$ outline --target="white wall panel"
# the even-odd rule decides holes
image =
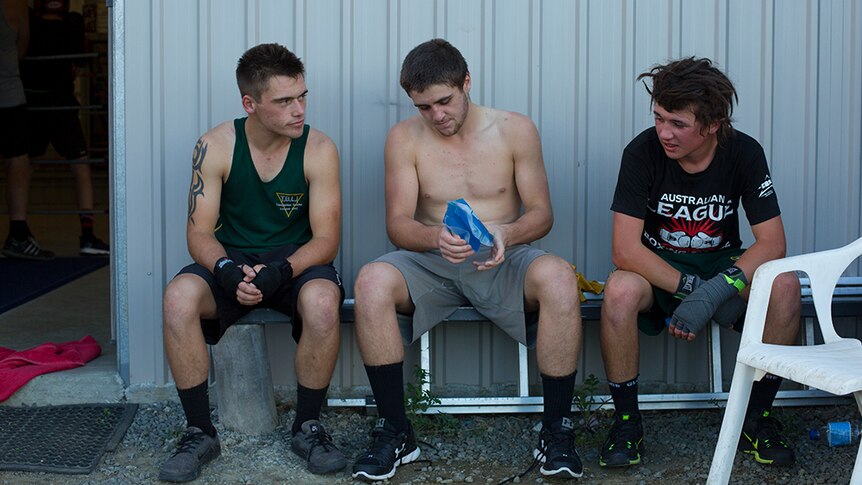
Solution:
[[[810,202],[815,195],[816,169],[817,85],[818,81],[816,40],[819,26],[816,3],[805,0],[793,0],[776,4],[774,23],[775,37],[781,40],[774,43],[773,66],[772,73],[774,90],[773,99],[781,101],[772,105],[773,113],[770,131],[771,149],[767,154],[774,185],[781,189],[778,193],[788,245],[788,253],[798,254],[813,246],[816,207]]]
[[[473,79],[473,101],[529,115],[540,130],[557,224],[539,245],[573,262],[591,279],[604,279],[610,269],[611,201],[622,149],[632,137],[653,123],[648,96],[636,75],[670,59],[690,55],[711,57],[736,84],[741,103],[735,112],[736,127],[758,138],[765,148],[779,196],[791,255],[838,246],[860,236],[862,196],[862,8],[859,0],[615,0],[185,0],[113,0],[122,3],[126,21],[124,86],[126,131],[116,136],[125,148],[125,207],[127,263],[127,322],[132,383],[163,383],[169,378],[161,349],[161,294],[168,279],[190,260],[184,238],[191,150],[200,134],[218,123],[243,115],[233,73],[238,57],[256,42],[282,42],[306,62],[309,91],[308,121],[334,139],[342,159],[343,237],[338,264],[349,294],[360,266],[392,248],[384,232],[383,145],[390,126],[417,113],[398,83],[401,60],[416,44],[434,37],[446,37],[465,54]],[[433,331],[435,385],[504,388],[514,383],[515,345],[501,332],[485,324]],[[704,385],[706,374],[703,344],[678,343],[663,336],[642,338],[642,380],[654,388],[685,389]],[[349,324],[342,326],[342,350],[332,388],[349,393],[368,392],[364,373]],[[294,346],[286,329],[267,331],[277,383],[292,387]],[[603,375],[596,322],[587,322],[579,376]],[[416,359],[416,348],[407,352],[408,370]],[[723,352],[732,352],[735,343],[728,337]]]
[[[579,231],[577,215],[580,211],[580,201],[577,195],[579,158],[578,153],[579,119],[578,115],[579,91],[577,66],[578,52],[575,48],[556,48],[552,46],[575,46],[577,42],[577,29],[571,27],[578,24],[577,3],[564,0],[540,1],[541,10],[537,16],[541,23],[536,48],[538,52],[536,65],[542,74],[535,82],[538,98],[534,119],[541,135],[552,206],[554,210],[554,229],[543,241],[542,247],[570,261],[575,261],[576,255],[575,248],[583,238],[583,231]]]

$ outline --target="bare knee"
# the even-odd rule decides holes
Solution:
[[[782,273],[774,280],[770,299],[774,299],[786,308],[792,309],[801,307],[801,288],[798,277],[793,273]]]
[[[298,311],[302,317],[304,335],[308,331],[313,333],[326,334],[337,329],[340,322],[340,312],[341,290],[335,283],[327,280],[314,280],[305,284],[300,291],[298,299]]]
[[[580,304],[577,278],[576,273],[569,263],[561,258],[551,255],[538,257],[530,266],[526,277],[525,296],[528,303],[537,302],[540,309],[554,308],[566,315],[571,314],[579,314]]]
[[[773,325],[777,325],[788,328],[787,332],[794,335],[798,329],[801,310],[801,292],[799,280],[794,273],[782,273],[774,280],[770,297],[767,319],[768,324]]]
[[[374,262],[364,265],[358,275],[354,285],[354,292],[357,308],[368,309],[376,309],[390,307],[398,303],[407,294],[405,282],[399,270],[387,263]]]
[[[634,273],[623,271],[615,271],[608,277],[603,291],[604,297],[602,307],[602,325],[616,325],[625,322],[635,320],[638,312],[645,310],[651,301],[651,287],[644,278]]]
[[[207,284],[199,277],[191,274],[182,274],[170,281],[165,291],[163,299],[163,315],[166,326],[171,326],[192,316],[199,317],[203,290],[205,287],[208,292]]]

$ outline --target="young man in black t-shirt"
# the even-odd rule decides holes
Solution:
[[[624,150],[613,202],[613,261],[617,269],[607,279],[601,319],[601,342],[605,368],[616,411],[614,423],[600,454],[600,466],[626,466],[640,463],[644,432],[638,405],[638,329],[652,336],[666,328],[673,337],[689,341],[706,331],[710,321],[740,331],[749,281],[759,264],[785,256],[785,237],[779,207],[762,147],[756,140],[732,128],[731,118],[736,92],[730,80],[707,59],[688,58],[657,66],[638,77],[652,79],[651,100],[656,125],[639,134]],[[753,387],[739,448],[763,464],[790,465],[795,461],[794,453],[779,435],[780,424],[769,414],[782,379],[769,374]],[[796,341],[800,316],[799,282],[794,274],[783,274],[776,280],[768,310],[764,341],[789,345]],[[756,241],[743,249],[739,234],[739,207],[741,201]]]

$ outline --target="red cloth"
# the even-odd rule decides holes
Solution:
[[[82,366],[97,357],[101,354],[101,348],[94,338],[90,336],[86,336],[80,340],[58,344],[54,343],[47,343],[28,350],[17,351],[0,346],[0,402],[6,400],[19,389],[36,376],[43,374]]]

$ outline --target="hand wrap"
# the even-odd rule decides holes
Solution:
[[[257,272],[257,275],[252,282],[261,292],[264,299],[270,297],[281,287],[283,283],[288,283],[292,280],[293,274],[292,267],[289,261],[285,260],[280,260],[268,263]]]
[[[237,289],[238,285],[243,281],[245,275],[241,268],[231,259],[227,257],[221,257],[216,263],[213,270],[213,274],[216,280],[228,295],[232,297],[236,297]]]
[[[696,334],[701,331],[714,315],[719,307],[743,290],[748,282],[744,274],[738,267],[733,266],[704,282],[682,301],[672,316],[669,325],[674,327],[684,332],[690,332]],[[727,309],[734,311],[738,310],[738,306]],[[725,319],[729,317],[723,314],[719,317]]]
[[[732,329],[734,324],[745,312],[748,304],[738,295],[735,295],[720,305],[719,305],[712,318],[712,320],[722,327]]]
[[[693,274],[688,274],[682,273],[677,289],[673,296],[678,299],[683,300],[703,283],[702,279],[698,276]]]

